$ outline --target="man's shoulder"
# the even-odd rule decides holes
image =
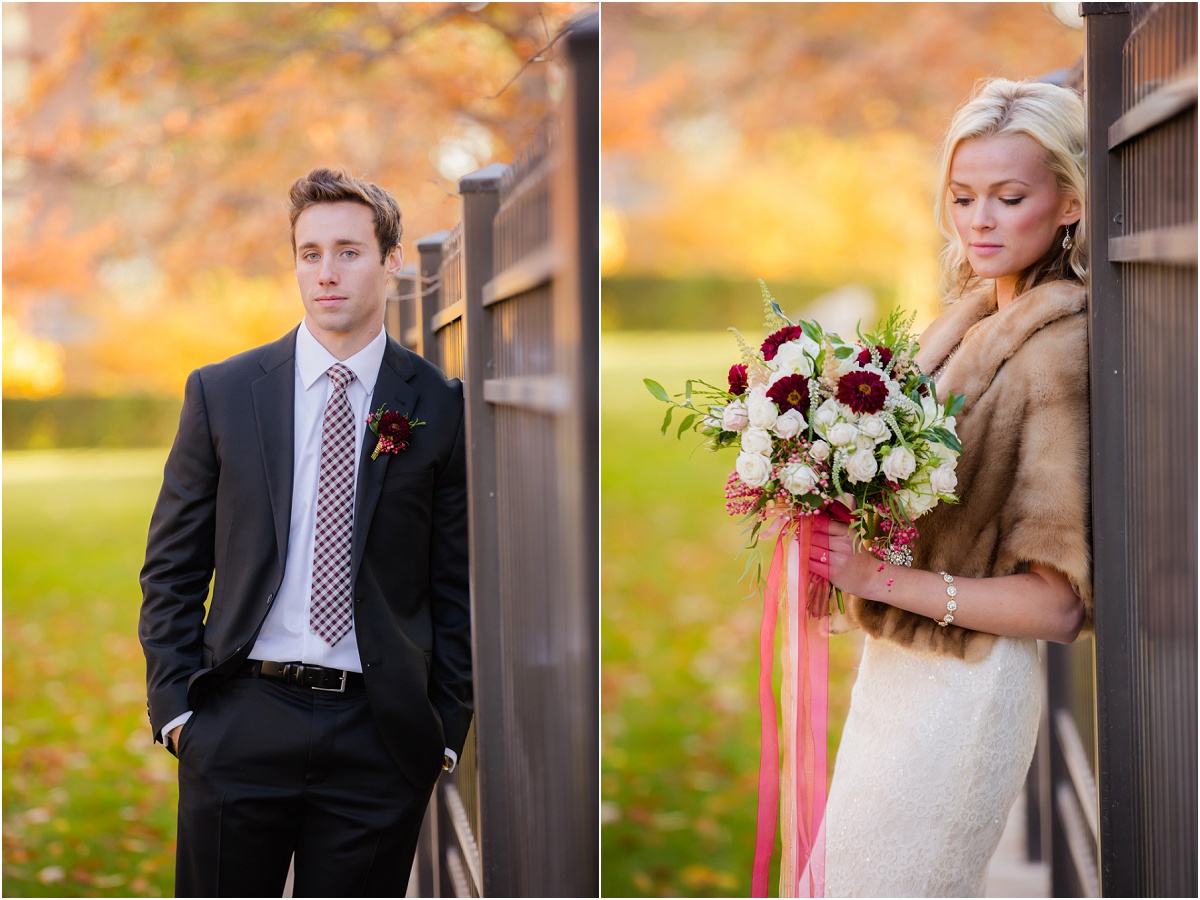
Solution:
[[[462,397],[462,383],[459,378],[448,378],[443,371],[430,361],[400,344],[389,335],[389,354],[401,370],[401,376],[413,382],[423,390],[432,390]]]
[[[220,361],[201,366],[193,372],[192,376],[207,384],[212,383],[221,383],[248,378],[257,378],[276,367],[294,358],[296,329],[294,329],[281,337],[269,343],[246,350]]]

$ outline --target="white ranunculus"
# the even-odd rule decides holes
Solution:
[[[722,425],[725,430],[737,432],[741,432],[749,425],[748,410],[745,402],[741,400],[735,400],[728,404],[723,412]]]
[[[869,414],[861,417],[856,424],[861,433],[871,438],[877,444],[882,442],[888,438],[890,433],[887,425],[883,418],[874,414]]]
[[[769,428],[773,426],[779,414],[778,409],[772,400],[767,397],[765,388],[756,388],[751,391],[747,400],[748,417],[751,425],[760,428]]]
[[[850,455],[846,461],[845,470],[848,480],[852,483],[859,483],[871,480],[878,471],[878,465],[872,450],[860,449]]]
[[[800,463],[792,463],[782,469],[780,473],[780,481],[786,490],[795,495],[799,495],[813,492],[817,489],[818,479],[817,475],[811,467]]]
[[[830,427],[826,436],[831,444],[838,447],[847,446],[856,442],[858,433],[857,428],[852,424],[845,422],[840,422]]]
[[[916,469],[916,460],[914,456],[907,448],[901,446],[892,449],[884,459],[882,466],[883,473],[890,479],[898,484],[910,477]]]
[[[772,469],[770,461],[767,457],[759,454],[741,452],[737,459],[735,468],[740,479],[748,486],[758,488],[764,486],[770,479]]]
[[[819,354],[820,346],[805,335],[780,346],[775,357],[767,364],[777,371],[792,374],[798,373],[810,378],[813,373],[813,363],[812,358]]]
[[[829,444],[822,440],[816,440],[809,449],[809,454],[811,458],[819,462],[823,462],[828,459],[831,453],[831,448]]]
[[[947,495],[953,493],[957,486],[957,478],[953,461],[943,463],[929,473],[930,488],[938,495]]]
[[[773,445],[771,434],[765,429],[754,427],[749,427],[742,434],[740,444],[742,451],[748,453],[769,456]]]
[[[801,413],[796,409],[789,409],[778,417],[771,430],[779,437],[790,440],[808,425]]]

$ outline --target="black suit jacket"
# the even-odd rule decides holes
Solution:
[[[277,341],[192,372],[188,379],[178,433],[166,463],[163,484],[149,527],[139,634],[147,660],[148,713],[156,741],[165,723],[203,703],[204,692],[232,674],[247,658],[282,580],[289,536],[293,479],[295,330]],[[472,714],[472,695],[464,422],[461,384],[389,338],[370,405],[420,418],[407,449],[371,460],[375,435],[366,431],[356,488],[352,559],[356,636],[371,710],[398,766],[418,786],[435,781],[446,746],[461,752]]]

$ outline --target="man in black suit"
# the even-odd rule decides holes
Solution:
[[[344,172],[316,168],[291,188],[292,245],[305,318],[282,339],[192,372],[149,532],[139,632],[148,666],[148,710],[154,737],[179,757],[180,790],[176,893],[181,896],[280,896],[294,852],[296,896],[392,895],[403,894],[425,806],[441,770],[453,767],[467,735],[472,709],[464,428],[462,386],[387,336],[382,328],[387,281],[402,265],[400,209],[389,192]]]

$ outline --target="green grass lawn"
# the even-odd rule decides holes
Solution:
[[[723,484],[735,461],[733,451],[716,454],[699,447],[697,435],[660,437],[659,429],[665,407],[646,392],[641,379],[651,376],[674,393],[689,376],[721,386],[739,351],[731,334],[606,333],[602,344],[601,461],[602,501],[602,894],[609,896],[748,896],[753,855],[759,742],[757,675],[761,595],[749,596],[751,581],[738,581],[747,563],[739,524],[724,512]],[[850,636],[831,640],[831,744],[836,745],[849,697],[859,643]]]
[[[150,513],[161,479],[165,450],[5,453],[3,460],[3,890],[4,896],[168,896],[172,895],[176,797],[174,758],[152,742],[145,709],[144,660],[136,634],[140,594],[138,582]]]

